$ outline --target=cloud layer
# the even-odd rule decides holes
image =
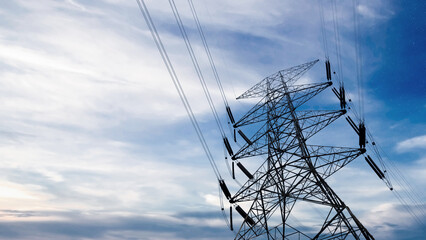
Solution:
[[[0,2],[0,153],[2,157],[0,171],[0,239],[230,239],[234,235],[227,230],[218,207],[217,183],[176,93],[135,2],[110,0],[98,1],[56,1],[42,4],[20,0]],[[236,102],[234,98],[266,76],[278,70],[324,56],[321,40],[318,6],[308,1],[243,1],[213,1],[199,1],[195,3],[232,108],[236,116],[241,116],[252,103]],[[357,162],[330,178],[330,183],[372,232],[389,239],[399,239],[411,229],[413,234],[418,234],[420,227],[414,223],[365,163]],[[219,134],[214,127],[213,119],[180,37],[167,1],[149,1],[148,6],[189,99],[219,166],[225,175],[227,170],[223,160],[224,151]],[[393,107],[372,95],[367,96],[366,114],[371,113],[371,128],[384,132],[378,136],[394,159],[401,153],[411,152],[398,166],[409,173],[422,174],[425,170],[424,157],[425,133],[399,135],[390,124],[410,126],[410,120],[391,119],[389,124],[381,124]],[[376,1],[361,1],[358,11],[363,29],[372,39],[399,11],[393,5]],[[339,4],[344,68],[349,93],[355,92],[352,10],[349,3]],[[206,77],[213,79],[186,2],[176,1]],[[335,140],[343,145],[356,145],[356,138],[344,121],[338,121],[330,133],[334,134],[332,139],[324,135],[312,140],[328,144]],[[370,64],[365,68],[366,86],[370,81],[368,76],[380,67],[383,56],[375,54],[375,48],[364,38],[365,55]],[[323,107],[336,108],[338,103],[329,93],[321,96],[308,106],[318,110]],[[301,80],[307,83],[325,80],[323,65],[314,68]],[[223,119],[225,114],[218,91],[213,81],[208,81],[214,101]],[[332,47],[332,25],[326,25]],[[415,181],[419,188],[425,188],[425,181]],[[330,9],[326,9],[326,22],[331,20]],[[313,212],[301,212],[305,218]]]

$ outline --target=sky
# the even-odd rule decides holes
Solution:
[[[217,182],[152,38],[135,1],[101,0],[25,1],[0,1],[0,217],[0,239],[232,239],[234,234],[228,230],[218,205],[218,189]],[[366,125],[385,152],[384,159],[401,171],[422,201],[419,206],[410,207],[425,209],[426,169],[426,64],[425,1],[369,1],[361,0],[356,9],[359,19],[363,74],[364,109]],[[238,101],[234,99],[265,77],[283,69],[317,59],[322,60],[300,80],[305,83],[325,81],[324,52],[318,3],[311,1],[252,1],[199,0],[194,2],[228,99],[235,116],[239,118],[253,105],[253,101]],[[327,181],[372,234],[378,239],[421,239],[425,228],[415,221],[392,193],[360,157],[331,177]],[[221,138],[204,96],[167,0],[146,0],[147,5],[214,157],[223,175],[227,175]],[[355,105],[359,104],[357,90],[352,0],[337,3],[342,53],[343,77],[346,89]],[[221,118],[226,125],[226,114],[194,24],[187,1],[175,0]],[[312,140],[327,145],[356,147],[358,139],[344,120],[340,119]],[[337,66],[330,0],[324,0],[326,33],[331,64]],[[339,109],[338,102],[330,91],[325,91],[307,106],[316,109]],[[300,219],[306,219],[315,214],[312,209],[298,212]],[[419,215],[421,221],[426,222],[426,215]]]

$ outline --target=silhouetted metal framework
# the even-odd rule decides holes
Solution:
[[[249,179],[232,197],[228,192],[228,200],[234,205],[235,209],[244,219],[235,239],[375,239],[325,181],[330,176],[365,152],[365,147],[355,148],[308,145],[307,140],[347,112],[343,106],[341,110],[331,111],[303,111],[298,108],[319,93],[333,84],[329,81],[322,83],[295,85],[296,81],[319,60],[315,60],[304,64],[280,71],[266,78],[241,95],[238,99],[251,98],[262,98],[259,102],[233,125],[247,142],[232,157]],[[323,222],[318,223],[316,232],[306,230],[302,231],[289,223],[289,218],[295,205],[299,200],[311,204],[316,204],[326,208],[328,213]],[[254,173],[250,173],[241,165],[240,159],[263,155],[266,159]],[[239,128],[249,126],[258,130],[250,137],[245,136]]]

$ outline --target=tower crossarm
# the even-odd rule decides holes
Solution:
[[[331,82],[325,82],[323,83],[318,83],[310,84],[298,85],[291,89],[286,91],[287,90],[282,89],[275,91],[271,94],[265,96],[251,109],[238,121],[234,125],[234,127],[240,127],[246,125],[269,120],[267,116],[272,106],[279,115],[278,116],[291,113],[288,107],[288,100],[281,100],[286,94],[290,94],[290,98],[295,109],[297,108],[322,91],[331,85]]]
[[[286,156],[289,160],[285,164],[276,166],[274,169],[270,169],[269,172],[265,172],[266,166],[264,166],[254,173],[254,178],[250,180],[237,192],[233,198],[233,201],[238,202],[242,202],[253,201],[256,197],[256,192],[260,190],[255,183],[262,182],[269,182],[267,183],[263,183],[262,188],[267,192],[275,183],[271,181],[266,181],[267,175],[271,178],[275,178],[279,175],[283,176],[283,182],[289,183],[286,188],[286,193],[288,197],[292,197],[309,201],[314,201],[326,205],[330,205],[334,204],[327,200],[321,192],[318,192],[318,187],[317,182],[310,180],[309,177],[310,171],[303,158],[298,157],[294,159],[290,156]],[[307,145],[307,148],[313,153],[310,155],[314,167],[320,176],[325,179],[333,174],[362,154],[362,150],[354,148],[328,147],[320,146],[313,146]],[[265,195],[267,199],[269,197],[273,198],[274,195]]]
[[[277,86],[281,86],[281,82],[284,78],[287,84],[292,85],[296,81],[307,71],[315,65],[319,60],[315,60],[310,62],[296,66],[286,69],[280,71],[267,77],[255,85],[237,98],[237,99],[252,98],[262,97],[266,95],[270,89],[276,89]]]
[[[273,129],[267,127],[269,126],[265,122],[260,129],[251,137],[249,142],[242,146],[240,150],[238,150],[232,158],[234,159],[238,159],[260,155],[267,154],[268,152],[268,138],[267,138],[269,131],[278,131],[277,140],[282,143],[280,147],[275,150],[280,151],[285,151],[293,148],[299,145],[295,142],[291,142],[294,136],[294,128],[290,114],[284,114],[269,121],[272,122]],[[303,131],[306,132],[305,139],[308,139],[340,117],[345,114],[346,110],[328,111],[310,110],[308,111],[298,111],[299,122]]]
[[[365,149],[354,148],[340,147],[336,147],[313,145],[306,145],[310,152],[311,161],[316,171],[320,174],[323,179],[327,178],[339,170],[364,153]]]

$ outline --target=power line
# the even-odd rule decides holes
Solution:
[[[183,39],[184,39],[185,44],[198,77],[203,89],[205,95],[208,102],[214,118],[223,138],[227,137],[226,136],[222,126],[214,104],[209,91],[197,59],[184,26],[178,10],[174,1],[175,0],[169,0],[169,3],[173,12],[176,21],[180,31]]]
[[[341,58],[341,49],[340,36],[339,21],[339,17],[337,14],[337,10],[336,1],[334,0],[332,0],[332,8],[333,22],[335,37],[336,56],[338,65],[338,75],[340,79],[339,79],[341,84],[343,85],[344,78],[343,74]]]
[[[325,56],[325,57],[328,61],[329,57],[328,53],[328,48],[326,32],[325,26],[324,13],[323,3],[322,0],[319,0],[319,4],[318,4],[320,16],[321,28],[321,32],[323,40],[323,45]]]
[[[192,0],[188,0],[188,3],[190,7],[192,15],[197,27],[198,32],[202,41],[206,54],[208,58],[209,62],[211,68],[218,87],[221,94],[222,99],[225,106],[226,111],[228,114],[229,123],[228,125],[230,128],[230,125],[234,123],[234,119],[228,102],[219,75],[214,61],[209,47],[207,41],[201,24],[195,7]],[[232,129],[228,129],[230,130],[230,134],[232,135],[233,133]]]
[[[362,121],[363,123],[364,121],[364,104],[363,83],[362,58],[362,53],[360,47],[360,37],[359,20],[357,12],[357,8],[359,4],[358,0],[353,0],[353,14],[354,22],[355,44],[355,49],[356,69],[356,73],[358,89],[359,107],[360,116]]]
[[[152,36],[170,76],[175,87],[184,106],[188,116],[202,146],[205,153],[218,180],[222,179],[219,171],[215,163],[212,155],[196,118],[189,103],[172,64],[165,49],[157,30],[154,24],[144,1],[145,0],[136,0],[137,3],[141,12],[150,31]]]
[[[393,162],[387,157],[390,160],[386,163],[381,156],[380,151],[386,154],[375,141],[371,133],[367,129],[367,134],[371,145],[367,145],[379,161],[384,172],[384,177],[382,179],[390,189],[401,204],[417,223],[424,224],[419,216],[426,215],[425,210],[422,204],[424,197],[417,192],[411,184],[404,176]],[[348,104],[351,111],[360,122],[364,122],[364,96],[363,92],[364,88],[363,84],[362,53],[360,45],[360,34],[359,17],[357,13],[357,9],[359,2],[358,0],[353,0],[354,35],[355,37],[355,52],[356,74],[356,78],[358,87],[359,109],[359,114],[351,101]],[[341,62],[340,41],[340,35],[336,2],[332,0],[332,9],[334,30],[336,45],[336,54],[340,76],[343,76]],[[392,186],[391,180],[394,180],[398,184],[396,187]],[[339,80],[343,85],[343,77]],[[410,203],[408,205],[407,199]],[[418,209],[414,209],[415,206]]]
[[[204,48],[208,57],[210,65],[212,70],[219,89],[225,106],[229,108],[229,106],[220,78],[212,56],[210,50],[210,49],[206,40],[205,35],[200,22],[194,5],[192,0],[188,0],[189,5],[195,22],[196,22],[197,28],[203,43]]]
[[[387,155],[378,143],[374,139],[371,133],[368,131],[368,135],[372,144],[371,143],[371,147],[377,158],[380,162],[387,175],[387,172],[390,176],[398,185],[397,187],[394,187],[394,190],[399,190],[398,186],[402,192],[402,194],[400,194],[401,198],[406,197],[410,201],[412,206],[413,205],[418,208],[420,215],[425,215],[426,217],[426,212],[423,206],[423,201],[424,197],[422,193],[416,190],[410,182],[406,179],[404,175],[401,171]],[[387,162],[386,160],[385,162],[381,155],[381,152],[386,155]],[[408,206],[411,210],[416,216],[418,218],[416,211],[409,206]],[[407,202],[400,202],[403,204]]]

